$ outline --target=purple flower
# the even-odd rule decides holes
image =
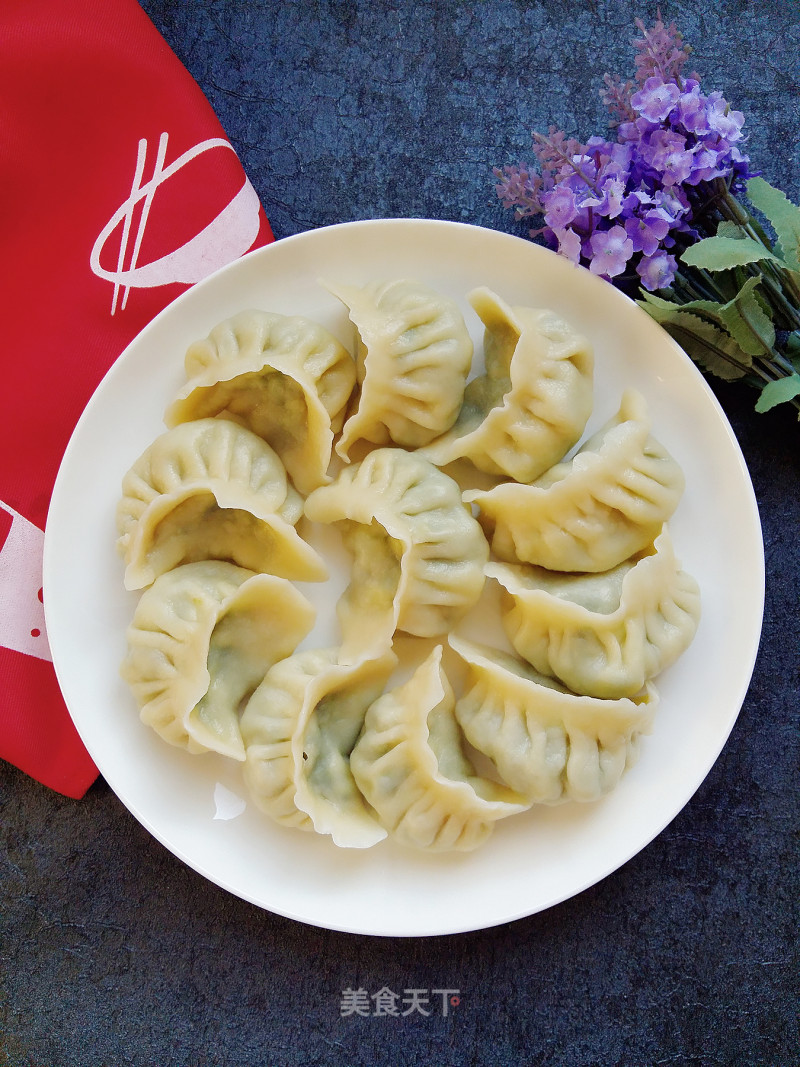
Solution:
[[[679,99],[681,94],[678,85],[673,82],[666,83],[658,76],[647,78],[642,89],[631,97],[631,107],[651,123],[659,123],[666,119]]]
[[[546,224],[554,229],[562,229],[570,224],[576,217],[578,210],[574,194],[572,190],[562,183],[544,195],[542,199],[545,210],[544,216]]]
[[[605,213],[608,218],[612,219],[617,217],[622,211],[622,207],[625,191],[625,182],[620,178],[611,178],[606,181],[603,186],[603,191],[606,209]]]
[[[640,130],[635,121],[620,122],[617,128],[617,132],[621,142],[638,141],[640,134]]]
[[[626,197],[623,206],[624,210],[627,214],[632,215],[638,210],[643,207],[653,206],[656,202],[653,194],[643,189],[633,189]]]
[[[590,272],[609,278],[616,276],[624,271],[627,263],[633,253],[633,243],[626,233],[625,228],[619,224],[608,230],[595,232],[591,237],[590,244],[592,256],[590,264]]]
[[[674,221],[678,220],[688,212],[690,207],[688,199],[682,187],[673,187],[656,190],[654,197],[654,203],[656,207]]]
[[[538,213],[541,209],[539,197],[542,182],[541,177],[520,164],[519,166],[508,165],[501,169],[494,167],[494,175],[497,180],[496,193],[506,208],[514,208],[518,219]]]
[[[637,83],[642,84],[651,76],[657,74],[664,80],[678,82],[691,50],[684,42],[674,23],[667,26],[659,16],[653,28],[649,30],[641,19],[635,19],[636,25],[643,35],[633,42],[637,53],[635,58]]]
[[[593,136],[587,141],[584,159],[590,160],[593,164],[597,173],[618,176],[623,175],[629,170],[632,154],[632,148],[626,144],[615,142],[610,142],[601,137]]]
[[[655,170],[659,172],[665,186],[681,184],[692,172],[692,152],[686,148],[686,137],[671,130],[660,129],[652,133],[647,144],[641,146],[643,159]]]
[[[744,115],[740,112],[732,111],[720,92],[713,92],[707,99],[707,117],[708,127],[730,143],[738,141],[742,137],[741,128],[744,122]]]
[[[618,173],[622,174],[629,171],[633,157],[633,146],[628,144],[620,143],[614,143],[608,145],[608,151],[610,162],[618,168]]]
[[[625,191],[625,183],[623,179],[610,177],[603,180],[599,189],[599,195],[591,194],[582,201],[582,207],[593,209],[594,213],[611,219],[615,218],[621,213]]]
[[[666,288],[672,283],[677,269],[676,257],[662,251],[650,256],[643,256],[637,265],[636,269],[644,288],[650,291]]]
[[[698,149],[694,152],[691,172],[686,179],[687,184],[695,185],[702,181],[709,181],[715,177],[724,175],[728,169],[723,160],[727,155],[727,151],[723,153],[698,146]]]
[[[681,126],[688,132],[698,135],[702,135],[708,132],[709,128],[706,110],[706,99],[700,92],[699,81],[688,81],[680,95],[676,110],[675,119],[676,124]]]
[[[553,231],[554,235],[558,242],[558,252],[568,258],[577,265],[580,261],[581,255],[581,240],[579,235],[572,229],[559,229]]]
[[[591,206],[587,206],[584,198],[578,205],[579,209],[577,214],[570,227],[583,238],[591,233],[594,227],[596,218],[595,214]]]
[[[588,265],[593,273],[611,280],[636,269],[642,289],[655,290],[670,287],[675,276],[678,244],[702,238],[709,228],[702,212],[714,190],[708,186],[722,177],[735,195],[750,175],[748,158],[740,149],[744,116],[731,108],[720,92],[703,94],[698,75],[681,73],[690,51],[673,25],[667,26],[659,19],[651,31],[637,20],[642,36],[636,43],[636,84],[607,76],[605,99],[615,117],[615,141],[594,135],[583,144],[552,127],[547,135],[533,134],[538,175],[521,165],[495,170],[498,197],[520,217],[535,214],[543,216],[543,227],[529,233],[541,238],[573,262]]]
[[[625,230],[632,242],[634,252],[641,252],[646,256],[652,256],[657,250],[662,240],[668,235],[672,223],[666,212],[656,209],[647,212],[644,216],[627,218],[624,223]]]

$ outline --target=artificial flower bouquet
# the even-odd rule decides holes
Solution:
[[[800,407],[800,207],[752,171],[744,150],[743,114],[732,109],[720,92],[704,92],[698,73],[684,73],[691,52],[673,23],[667,27],[659,17],[652,30],[636,20],[641,36],[634,40],[635,74],[633,81],[605,74],[602,95],[611,115],[609,138],[594,136],[583,144],[552,127],[548,134],[533,133],[534,168],[521,163],[494,169],[497,194],[518,219],[537,217],[543,224],[529,234],[620,287],[664,327],[705,371],[727,380],[741,379],[759,390],[756,409],[762,412],[784,402]]]

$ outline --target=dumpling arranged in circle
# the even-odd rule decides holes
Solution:
[[[175,566],[206,559],[220,559],[254,571],[265,571],[298,581],[321,581],[327,577],[327,569],[321,558],[294,528],[302,515],[302,499],[287,481],[285,468],[272,448],[252,432],[228,420],[209,418],[182,424],[160,435],[144,452],[122,480],[122,497],[117,508],[118,548],[126,564],[124,584],[129,589],[141,589]]]
[[[456,704],[455,715],[471,745],[489,759],[504,782],[532,803],[556,803],[564,800],[593,801],[614,789],[625,771],[637,761],[640,737],[650,732],[658,701],[657,690],[650,684],[633,698],[601,699],[573,693],[504,652],[451,636],[448,643],[467,665],[467,688]]]
[[[398,659],[390,650],[375,660],[362,660],[352,665],[339,664],[337,648],[305,650],[274,664],[253,694],[243,712],[240,726],[246,750],[244,777],[257,806],[281,824],[331,835],[333,842],[340,847],[368,848],[387,835],[365,802],[353,778],[348,761],[362,728],[366,710],[382,693]]]
[[[625,390],[617,414],[568,461],[557,464],[529,486],[506,481],[486,491],[475,490],[464,493],[464,500],[479,505],[481,522],[495,555],[504,561],[532,563],[552,570],[594,572],[610,569],[651,544],[679,503],[685,483],[681,467],[651,434],[646,402],[637,391]]]
[[[350,757],[350,767],[359,788],[393,838],[406,846],[434,851],[475,849],[487,839],[496,821],[525,810],[530,804],[510,789],[479,775],[466,755],[463,736],[454,715],[455,695],[441,666],[442,646],[437,646],[406,683],[379,697],[367,711],[363,731]]]
[[[356,378],[354,358],[330,332],[309,319],[249,309],[217,324],[206,339],[193,343],[186,352],[185,367],[189,379],[185,388],[168,408],[164,419],[169,427],[204,417],[223,416],[243,425],[268,442],[282,460],[296,488],[303,494],[326,482],[335,432],[340,430]]]
[[[335,451],[346,461],[355,442],[364,441],[379,445],[399,445],[414,449],[434,439],[451,427],[459,413],[473,354],[473,344],[457,303],[417,281],[402,279],[388,282],[374,282],[362,287],[329,283],[326,287],[346,305],[356,329],[356,356],[359,387],[354,410],[349,414]]]
[[[646,682],[675,662],[693,640],[700,619],[700,594],[696,580],[680,568],[666,526],[649,549],[605,572],[584,574],[552,572],[540,567],[494,563],[486,564],[486,574],[498,581],[505,591],[506,609],[502,621],[509,639],[517,652],[539,672],[558,679],[575,692],[611,699],[636,694]]]
[[[458,483],[417,454],[394,448],[375,449],[362,462],[345,467],[333,483],[315,490],[305,501],[305,514],[313,521],[337,525],[352,559],[351,580],[337,607],[343,637],[341,655],[343,660],[375,655],[390,644],[396,630],[425,638],[445,633],[478,600],[485,582],[483,567],[488,558],[488,545],[479,525],[463,503]]]
[[[529,483],[561,459],[579,439],[592,412],[594,354],[589,341],[551,310],[510,306],[488,288],[477,288],[469,294],[469,300],[485,327],[484,354],[485,372],[468,383],[458,420],[446,434],[426,446],[421,453],[441,467],[464,457],[481,471]]]
[[[304,596],[286,579],[252,572],[221,561],[205,561],[183,565],[160,576],[140,598],[127,634],[128,650],[120,671],[139,704],[142,721],[153,728],[163,739],[194,754],[211,751],[244,761],[245,751],[239,724],[239,712],[274,663],[290,655],[314,626],[315,612]]]

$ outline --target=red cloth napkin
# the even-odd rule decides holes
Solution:
[[[42,603],[41,557],[46,513],[60,460],[79,415],[107,369],[144,325],[178,294],[225,263],[274,239],[255,193],[201,90],[134,0],[4,0],[0,8],[0,99],[4,103],[0,185],[3,191],[2,258],[3,387],[0,402],[0,756],[54,790],[80,798],[98,773],[76,732],[60,694],[48,650]]]

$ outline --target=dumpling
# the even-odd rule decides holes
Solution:
[[[127,634],[128,650],[120,672],[134,694],[141,711],[141,719],[167,741],[194,754],[211,750],[242,761],[245,753],[239,726],[239,711],[274,663],[290,655],[314,626],[315,613],[311,605],[288,580],[243,569],[219,560],[190,563],[163,574],[142,594]]]
[[[427,638],[442,634],[478,600],[484,585],[483,567],[488,557],[488,545],[479,525],[463,503],[458,483],[418,455],[397,448],[374,449],[362,462],[344,468],[333,484],[316,489],[306,500],[305,511],[309,520],[338,526],[352,558],[351,582],[336,607],[343,635],[341,658],[345,663],[362,656],[373,656],[390,643],[396,630]]]
[[[434,851],[474,849],[486,840],[497,820],[527,809],[528,803],[506,787],[478,775],[464,751],[462,734],[453,714],[455,695],[441,667],[442,647],[437,646],[407,682],[379,698],[367,711],[363,732],[351,754],[350,767],[359,788],[392,836],[403,845]]]
[[[254,571],[265,571],[298,581],[321,581],[327,577],[327,568],[319,556],[293,528],[302,515],[302,498],[287,482],[285,469],[275,452],[258,436],[232,422],[210,418],[186,423],[161,434],[145,451],[122,480],[122,498],[117,508],[118,549],[126,564],[125,585],[129,590],[143,588],[172,567],[204,559],[221,559]]]
[[[608,570],[651,544],[677,506],[685,487],[681,467],[651,435],[646,402],[637,391],[625,390],[618,412],[598,433],[592,436],[571,461],[557,464],[531,485],[504,482],[486,491],[467,491],[464,500],[479,505],[480,520],[496,557],[511,562],[529,562],[552,570],[594,572]]]
[[[349,414],[335,451],[347,461],[352,445],[361,440],[380,445],[393,444],[415,448],[434,439],[451,427],[458,415],[473,354],[473,345],[463,317],[455,302],[417,281],[403,279],[389,282],[374,282],[363,287],[327,284],[327,289],[347,306],[357,334],[357,370],[359,387],[355,409]]]
[[[334,843],[341,847],[367,848],[387,836],[364,801],[350,771],[349,755],[361,730],[367,707],[380,696],[398,660],[391,651],[378,659],[347,666],[339,664],[336,648],[302,651],[274,665],[253,694],[242,714],[241,729],[246,749],[244,776],[250,792],[259,807],[281,824],[331,835]]]
[[[185,367],[189,380],[184,390],[167,409],[164,421],[171,427],[190,420],[221,415],[247,427],[268,442],[281,458],[296,488],[303,494],[328,480],[326,473],[331,459],[334,434],[341,429],[347,404],[356,382],[354,358],[333,335],[320,325],[305,318],[252,310],[240,313],[214,327],[206,339],[193,343],[186,352]]]
[[[646,682],[676,661],[693,640],[700,617],[700,593],[696,580],[680,568],[666,526],[648,550],[601,574],[575,574],[552,572],[539,567],[493,563],[487,564],[486,574],[497,580],[506,591],[503,625],[516,651],[539,672],[556,678],[575,692],[607,698],[635,695]]]
[[[534,803],[556,803],[564,800],[593,801],[615,788],[624,772],[638,759],[640,737],[650,732],[659,700],[656,689],[649,683],[636,697],[608,700],[574,694],[510,656],[451,635],[448,643],[467,665],[468,682],[465,693],[456,704],[455,715],[471,745],[489,759],[507,785]]]
[[[423,455],[440,466],[465,457],[483,472],[529,483],[558,461],[579,439],[592,412],[594,356],[589,342],[551,310],[509,306],[488,288],[478,288],[469,294],[469,300],[485,327],[485,373],[469,382],[458,419],[449,432],[423,449]]]

